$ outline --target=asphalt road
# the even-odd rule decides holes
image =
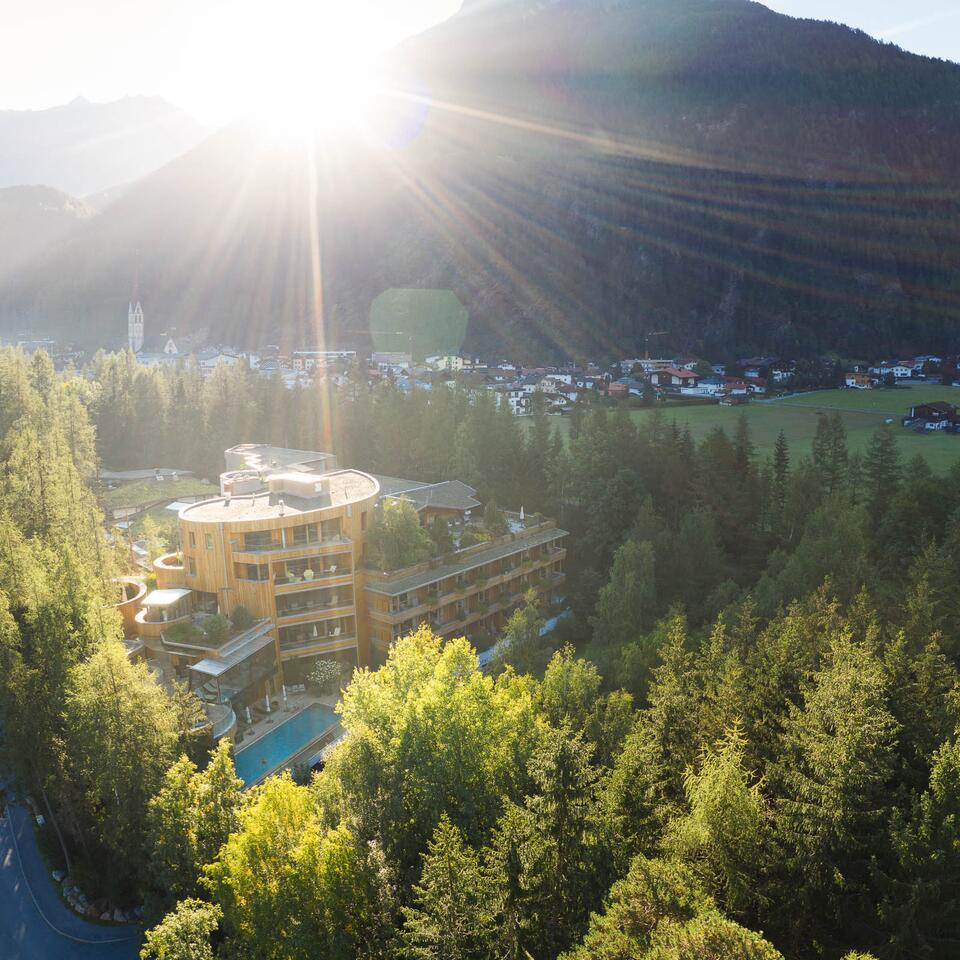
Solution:
[[[92,924],[78,917],[63,903],[37,847],[29,813],[22,807],[10,805],[0,823],[0,960],[137,960],[141,931],[131,927]]]

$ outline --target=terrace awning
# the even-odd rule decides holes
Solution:
[[[234,649],[220,657],[206,658],[190,666],[191,672],[202,674],[210,678],[219,678],[229,670],[266,648],[274,645],[272,634],[267,634],[251,638],[240,644]]]
[[[147,594],[142,601],[142,606],[153,607],[169,607],[193,592],[189,589],[183,588],[167,588],[154,590]]]

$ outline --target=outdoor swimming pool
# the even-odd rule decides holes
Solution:
[[[282,723],[249,746],[240,748],[235,755],[236,774],[248,785],[280,765],[303,749],[338,721],[336,714],[330,709],[319,704],[312,704],[304,710]]]

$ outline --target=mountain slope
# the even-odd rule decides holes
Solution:
[[[129,97],[108,103],[95,103],[79,98],[66,105],[39,111],[0,111],[0,186],[46,184],[76,196],[95,193],[144,176],[197,144],[205,132],[201,126],[181,110],[156,97]]]
[[[239,130],[225,131],[133,187],[71,241],[0,283],[0,319],[33,314],[75,329],[79,321],[92,343],[119,340],[137,249],[147,323],[209,329],[218,340],[302,342],[316,339],[312,251],[319,250],[325,330],[330,341],[363,346],[371,301],[387,287],[450,287],[470,310],[467,348],[572,353],[638,349],[650,329],[672,331],[666,346],[714,354],[838,350],[853,354],[952,347],[960,309],[960,67],[917,57],[838,25],[793,20],[742,0],[508,0],[468,3],[457,17],[403,45],[391,60],[398,87],[413,93],[388,100],[392,150],[357,144],[318,148],[316,162]]]
[[[27,186],[0,188],[0,260],[7,269],[14,269],[40,252],[52,250],[74,229],[96,215],[95,211],[82,201],[49,187]]]

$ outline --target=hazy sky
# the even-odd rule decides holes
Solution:
[[[39,108],[66,102],[81,94],[93,100],[107,100],[130,94],[160,94],[211,123],[228,118],[259,81],[286,69],[291,61],[315,59],[359,50],[374,53],[456,11],[458,0],[157,0],[4,0],[0,47],[0,108]],[[769,0],[767,5],[786,14],[844,21],[913,51],[960,61],[960,0]],[[277,52],[292,49],[289,56]]]
[[[268,86],[276,72],[288,73],[293,60],[341,59],[345,52],[361,48],[372,55],[450,15],[460,7],[460,0],[2,0],[0,36],[0,108],[40,108],[66,102],[80,95],[99,102],[133,94],[162,95],[210,123],[225,119],[262,76]]]
[[[833,20],[861,28],[873,36],[896,44],[910,51],[960,62],[960,0],[763,0],[764,4],[772,9],[794,16]]]

